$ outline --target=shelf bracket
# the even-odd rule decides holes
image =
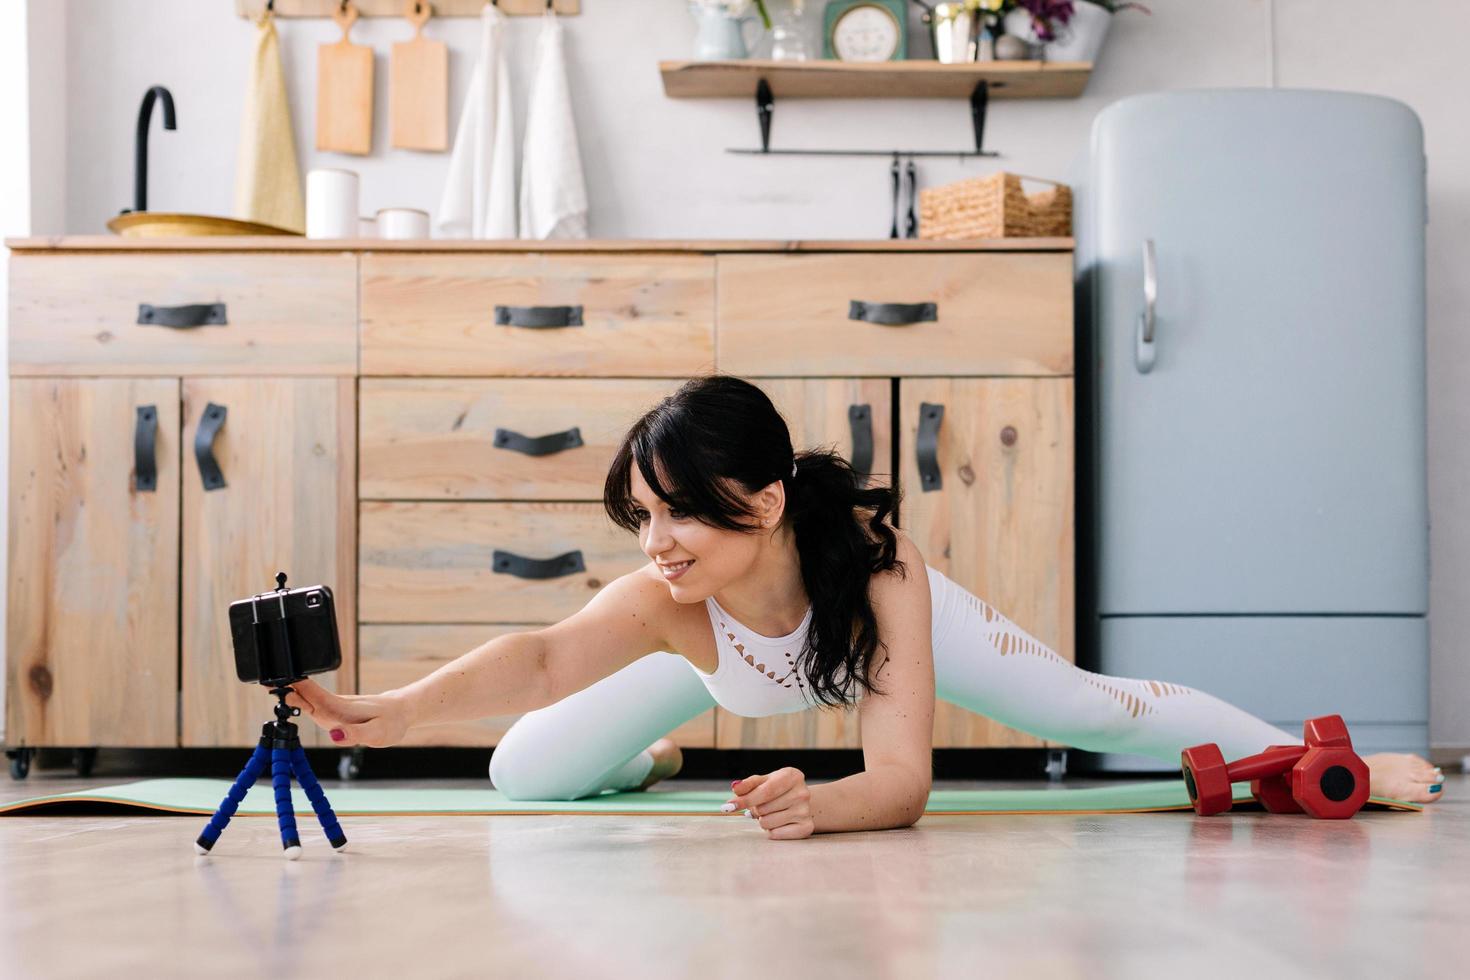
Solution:
[[[970,97],[970,106],[974,133],[975,151],[977,155],[986,155],[983,146],[983,139],[989,93],[989,82],[982,78],[977,83]]]
[[[774,98],[767,81],[762,77],[758,82],[755,96],[757,113],[761,136],[761,152],[765,153],[769,152],[770,132],[771,124],[774,111]]]
[[[1004,86],[1004,82],[979,79],[969,98],[975,145],[974,151],[896,150],[834,150],[808,149],[772,150],[770,146],[770,136],[775,104],[774,95],[766,78],[759,78],[755,92],[755,105],[760,131],[760,149],[731,148],[726,152],[768,155],[781,154],[787,155],[886,156],[897,153],[908,156],[996,157],[999,153],[983,149],[984,129],[990,89]]]

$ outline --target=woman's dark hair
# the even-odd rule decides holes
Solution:
[[[895,513],[900,499],[897,489],[864,486],[864,477],[834,450],[814,449],[794,454],[787,424],[761,388],[729,375],[711,375],[690,380],[638,419],[629,430],[612,461],[604,488],[604,507],[615,524],[637,533],[641,508],[631,497],[631,469],[635,463],[651,490],[669,506],[714,527],[753,534],[761,529],[745,497],[779,480],[785,484],[786,508],[783,518],[794,530],[804,586],[813,608],[808,640],[794,662],[807,678],[812,698],[821,705],[855,704],[857,683],[869,692],[883,693],[870,682],[869,668],[881,643],[868,590],[872,574],[895,568],[905,575],[904,563],[896,557],[897,537],[887,522]]]

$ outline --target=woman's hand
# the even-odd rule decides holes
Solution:
[[[732,810],[748,809],[752,818],[757,819],[769,838],[775,840],[801,839],[814,835],[814,823],[809,804],[811,791],[806,784],[804,774],[798,769],[787,767],[768,774],[756,775],[732,782],[732,791],[736,794],[725,806]]]
[[[308,678],[292,683],[293,693],[286,695],[286,704],[298,708],[321,728],[328,731],[336,745],[346,747],[354,746],[383,747],[393,745],[402,739],[409,726],[407,705],[395,691],[376,695],[337,695]]]

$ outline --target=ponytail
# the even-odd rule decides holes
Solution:
[[[863,479],[843,457],[829,450],[814,450],[797,454],[797,476],[787,486],[787,515],[794,529],[803,583],[814,609],[808,642],[796,664],[807,677],[811,696],[822,705],[856,703],[858,684],[868,693],[884,693],[872,686],[870,668],[880,646],[877,621],[868,592],[873,574],[897,568],[903,573],[905,564],[896,557],[897,538],[889,522],[895,514],[900,496],[896,488],[863,486]]]
[[[896,556],[898,539],[890,524],[901,498],[897,489],[864,485],[864,479],[835,451],[817,449],[794,454],[787,425],[761,388],[733,376],[713,375],[692,379],[634,422],[615,454],[604,487],[603,505],[613,523],[636,533],[640,527],[639,507],[631,495],[631,473],[635,466],[656,496],[710,526],[743,533],[760,531],[746,496],[781,480],[787,501],[783,519],[793,530],[803,584],[812,606],[812,623],[795,665],[807,678],[810,698],[822,706],[857,703],[859,686],[868,693],[883,693],[871,684],[872,662],[882,645],[868,589],[874,574],[905,566]]]

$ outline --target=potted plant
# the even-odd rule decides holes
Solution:
[[[1135,9],[1151,15],[1151,10],[1141,3],[1112,0],[1076,0],[1070,15],[1060,30],[1052,32],[1058,36],[1044,43],[1046,60],[1072,62],[1095,62],[1110,25],[1112,15],[1122,10]]]

